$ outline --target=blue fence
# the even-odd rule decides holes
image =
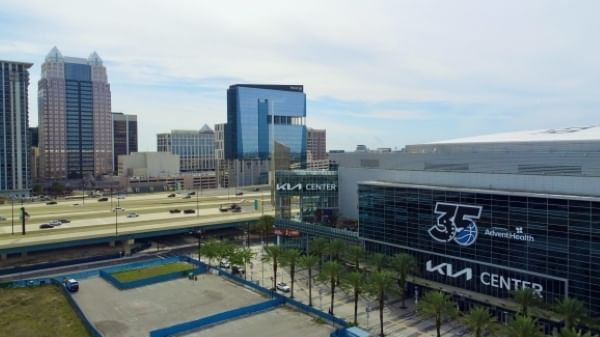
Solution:
[[[106,255],[75,259],[53,262],[49,262],[36,264],[32,265],[20,266],[5,268],[0,269],[0,275],[5,275],[9,274],[26,272],[31,271],[43,269],[60,267],[65,266],[76,264],[87,263],[101,261],[120,257],[120,253],[116,253],[114,254]]]
[[[284,304],[285,300],[279,299],[274,299],[264,302],[224,312],[199,319],[156,330],[150,332],[150,337],[165,337],[203,328],[212,325],[222,323],[226,321],[254,314],[263,311],[270,310]]]

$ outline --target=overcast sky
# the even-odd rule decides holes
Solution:
[[[600,124],[600,19],[600,1],[532,1],[463,1],[457,0],[321,1],[191,1],[61,1],[2,0],[0,7],[0,59],[32,62],[30,93],[30,125],[37,125],[37,82],[40,76],[40,66],[49,50],[56,45],[64,56],[87,57],[94,49],[103,58],[111,85],[113,110],[139,115],[140,150],[156,150],[155,134],[173,129],[191,129],[226,121],[226,89],[232,83],[303,84],[307,95],[307,125],[328,130],[328,149],[353,149],[357,143],[373,147],[400,147],[404,145],[498,132],[539,128]]]

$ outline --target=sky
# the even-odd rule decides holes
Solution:
[[[126,1],[0,0],[0,59],[33,63],[30,88],[30,126],[37,125],[37,82],[45,55],[56,45],[64,56],[85,57],[97,50],[107,68],[112,95],[112,110],[138,115],[140,151],[156,151],[156,134],[174,129],[195,129],[226,121],[226,89],[236,83],[303,84],[307,98],[307,126],[327,129],[327,149],[354,149],[358,143],[372,148],[385,147],[401,149],[404,145],[422,143],[499,132],[600,124],[600,19],[600,1],[514,0],[436,0],[345,1],[329,0],[277,1],[219,0]]]

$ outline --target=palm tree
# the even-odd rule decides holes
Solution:
[[[344,251],[346,247],[346,243],[343,241],[339,239],[334,239],[328,244],[327,248],[327,252],[330,257],[330,261],[332,259],[339,262],[340,260],[340,256]]]
[[[517,315],[515,319],[513,320],[507,325],[505,333],[506,337],[543,337],[544,335],[541,330],[536,321],[529,316],[521,315]]]
[[[291,248],[289,249],[282,249],[281,264],[282,267],[286,266],[290,266],[291,289],[290,298],[294,298],[294,292],[295,270],[299,258],[301,255],[300,250]]]
[[[265,255],[261,258],[265,262],[272,262],[273,266],[273,289],[277,288],[276,287],[277,281],[277,268],[281,258],[282,254],[282,248],[278,246],[269,246],[265,247]]]
[[[354,324],[357,325],[357,321],[358,303],[359,296],[365,289],[365,279],[363,274],[357,271],[353,271],[345,275],[342,279],[341,286],[342,288],[353,292],[354,302]]]
[[[304,255],[306,256],[301,256],[298,261],[299,265],[304,268],[308,269],[308,278],[309,298],[309,306],[312,306],[312,271],[315,265],[319,263],[320,259],[320,258],[314,255]]]
[[[384,336],[383,325],[383,316],[384,302],[386,293],[392,292],[396,289],[400,290],[395,287],[395,281],[394,277],[392,273],[387,271],[378,271],[372,273],[368,279],[368,283],[369,293],[377,299],[379,304],[380,332],[380,336],[383,337]]]
[[[216,258],[218,254],[217,255],[218,246],[219,242],[215,240],[209,240],[202,245],[199,250],[199,256],[203,256],[207,258],[209,267],[212,265],[212,260]]]
[[[269,234],[270,234],[275,224],[275,219],[273,216],[269,215],[262,215],[256,222],[254,226],[253,225],[254,230],[260,233],[261,237],[261,242],[266,242],[267,247],[268,245],[268,240],[265,240],[265,237]]]
[[[382,270],[386,261],[386,257],[384,254],[380,253],[376,253],[372,255],[371,254],[370,260],[369,258],[371,264],[375,267],[377,272],[383,271]]]
[[[365,254],[365,250],[363,246],[358,244],[357,245],[353,245],[348,248],[346,252],[348,256],[353,262],[355,266],[355,271],[359,271],[360,267],[359,265]]]
[[[331,292],[331,299],[330,314],[333,315],[334,313],[334,297],[337,279],[339,278],[342,272],[342,266],[339,262],[335,261],[329,261],[324,263],[320,272],[319,277],[322,281],[330,282]]]
[[[417,312],[422,316],[428,318],[434,318],[436,327],[437,337],[441,337],[441,333],[440,331],[442,322],[445,318],[456,317],[458,309],[457,311],[456,305],[448,295],[438,291],[430,291],[423,296],[417,305]]]
[[[592,336],[591,332],[587,331],[589,332],[584,333],[580,330],[576,330],[573,328],[567,328],[565,327],[559,332],[554,331],[553,336],[556,337],[598,337],[598,335],[594,335]]]
[[[539,295],[536,291],[531,288],[521,288],[512,292],[513,300],[519,304],[520,308],[520,313],[527,316],[530,308],[540,303],[540,299]]]
[[[253,260],[256,255],[256,253],[249,248],[242,248],[237,252],[239,256],[239,257],[243,262],[245,272],[244,273],[244,279],[247,279],[247,264],[251,263],[252,259]]]
[[[581,320],[586,318],[587,314],[584,304],[579,300],[573,298],[565,297],[557,302],[554,307],[554,311],[563,319],[565,324],[564,328],[568,330],[573,327],[576,327]]]
[[[485,334],[489,335],[495,333],[499,329],[499,325],[495,317],[490,314],[488,310],[482,307],[476,307],[470,311],[463,319],[465,323],[471,331],[474,337],[481,337]]]
[[[415,274],[417,270],[417,264],[416,259],[412,255],[404,253],[400,253],[393,257],[391,263],[397,274],[399,286],[403,289],[401,296],[402,301],[401,308],[406,309],[405,300],[405,293],[407,286],[407,278],[409,274]]]
[[[326,251],[327,250],[328,242],[325,238],[320,237],[316,237],[310,241],[309,252],[313,255],[317,256],[319,258],[318,265],[319,272],[321,271],[322,265],[322,257]]]

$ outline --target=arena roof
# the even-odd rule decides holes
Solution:
[[[461,138],[443,141],[433,142],[428,144],[454,144],[477,143],[495,143],[540,142],[571,141],[600,141],[600,125],[591,125],[593,126],[573,127],[569,127],[557,129],[551,129],[531,130],[501,133]]]

